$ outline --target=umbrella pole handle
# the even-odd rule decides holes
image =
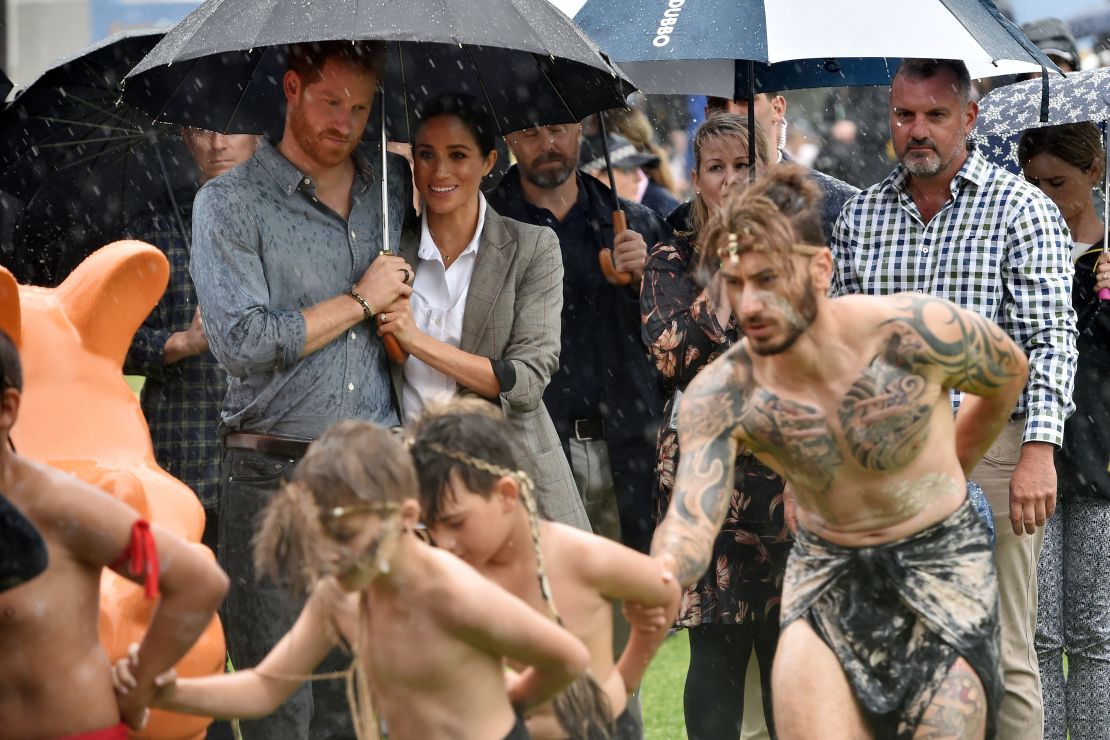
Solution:
[[[399,365],[405,363],[409,355],[400,345],[396,337],[391,334],[385,334],[381,336],[388,359],[392,362]],[[385,248],[379,254],[387,256],[393,254],[392,250]],[[375,325],[379,328],[381,323],[379,319],[375,318]]]
[[[617,271],[611,248],[605,248],[599,251],[599,264],[604,276],[609,283],[620,286],[628,286],[632,280],[631,273]],[[624,211],[616,210],[612,213],[614,228],[614,236],[628,229]]]

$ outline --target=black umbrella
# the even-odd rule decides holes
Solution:
[[[10,93],[14,86],[11,80],[9,79],[4,71],[0,68],[0,105],[6,100],[9,93]]]
[[[469,94],[486,103],[503,134],[537,125],[576,122],[592,113],[620,105],[635,88],[567,17],[544,0],[427,0],[399,3],[388,0],[330,0],[293,3],[282,0],[209,0],[169,32],[166,37],[127,77],[124,99],[163,121],[188,124],[226,133],[280,133],[284,117],[280,83],[285,70],[285,44],[329,40],[378,40],[389,44],[384,85],[389,139],[407,142],[411,128],[410,113],[417,101],[444,92]]]
[[[385,179],[385,140],[410,141],[411,112],[419,100],[443,92],[469,94],[486,104],[502,134],[538,125],[576,122],[590,114],[621,105],[634,87],[572,22],[546,0],[414,0],[402,4],[391,0],[262,0],[208,0],[176,26],[128,76],[124,99],[159,119],[230,133],[279,133],[284,119],[281,87],[287,44],[341,40],[373,40],[387,43],[387,68],[376,106],[381,124],[383,194]],[[388,222],[383,218],[382,253],[390,253]],[[403,360],[399,346],[386,345],[392,359]]]
[[[161,39],[161,32],[137,32],[116,35],[55,64],[25,89],[0,114],[0,188],[25,203],[15,228],[13,270],[21,281],[55,285],[84,257],[107,242],[121,237],[128,224],[153,210],[176,214],[175,191],[188,189],[196,179],[191,159],[171,127],[151,125],[149,116],[130,106],[118,105],[123,75]]]

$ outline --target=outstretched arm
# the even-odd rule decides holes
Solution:
[[[326,606],[314,591],[290,632],[286,634],[257,667],[238,670],[233,673],[196,678],[176,678],[172,672],[159,677],[157,690],[151,703],[154,707],[176,712],[209,716],[219,719],[254,718],[265,716],[276,710],[304,681],[335,645],[334,628],[328,623]]]
[[[696,582],[707,570],[714,541],[726,515],[730,501],[738,442],[734,435],[739,424],[742,399],[735,375],[735,351],[730,352],[709,366],[689,385],[680,405],[678,429],[682,454],[676,477],[675,491],[669,508],[653,539],[652,556],[673,558],[675,576],[684,587]]]

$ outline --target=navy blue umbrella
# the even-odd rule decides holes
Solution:
[[[805,88],[889,83],[902,57],[963,59],[974,78],[1058,68],[1011,22],[999,13],[990,0],[916,0],[912,5],[881,0],[840,0],[831,3],[808,0],[588,0],[574,19],[600,45],[645,94],[699,94],[735,99],[748,98],[749,127],[754,119],[753,101],[755,93]],[[749,137],[749,159],[755,160],[755,137]]]

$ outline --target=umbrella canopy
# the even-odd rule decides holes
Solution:
[[[0,188],[25,203],[14,232],[14,271],[20,281],[55,285],[85,256],[109,241],[120,238],[128,224],[154,209],[170,214],[174,192],[192,185],[196,177],[191,158],[171,128],[152,126],[146,113],[118,103],[123,75],[161,39],[161,32],[148,31],[119,34],[56,63],[17,96],[0,114]]]
[[[443,92],[467,93],[487,103],[503,133],[540,124],[573,123],[592,113],[621,105],[634,87],[568,18],[544,0],[415,0],[401,4],[390,0],[327,0],[292,3],[282,0],[209,0],[181,22],[128,76],[124,98],[160,120],[191,124],[228,133],[279,133],[283,122],[280,82],[285,69],[285,44],[309,41],[377,40],[389,43],[385,81],[389,137],[396,141],[409,140],[409,114],[418,100]]]
[[[1090,70],[1070,73],[1062,78],[1053,76],[1046,80],[1033,79],[1015,83],[998,88],[987,95],[979,103],[979,115],[974,133],[985,136],[1006,134],[1032,127],[1092,121],[1110,120],[1110,67]],[[1040,117],[1042,88],[1046,81],[1049,89],[1048,120],[1043,122]]]
[[[9,93],[10,93],[14,86],[11,80],[9,79],[4,71],[0,68],[0,103],[5,102]]]
[[[574,20],[602,46],[644,93],[702,94],[730,98],[748,96],[747,64],[737,64],[737,60],[753,61],[755,92],[815,87],[888,84],[902,57],[930,57],[960,59],[966,62],[973,78],[1057,68],[1012,23],[1000,15],[989,0],[919,0],[910,6],[885,0],[844,0],[832,3],[815,3],[810,0],[697,0],[588,0]]]

